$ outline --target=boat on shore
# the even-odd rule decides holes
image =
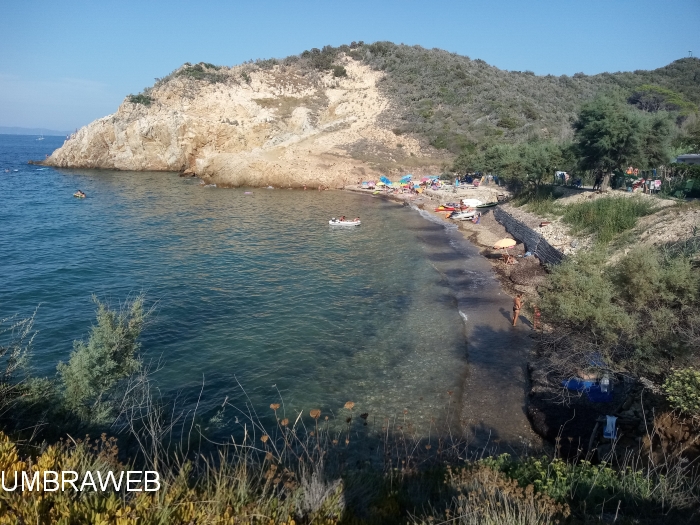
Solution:
[[[496,201],[491,201],[493,202],[490,202],[482,204],[476,206],[476,208],[480,209],[494,207],[500,203]]]
[[[451,214],[447,217],[450,219],[457,220],[471,220],[477,215],[477,211],[474,209],[463,211],[456,211]]]

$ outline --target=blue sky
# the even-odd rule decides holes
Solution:
[[[136,93],[186,62],[209,62],[222,65],[234,65],[250,59],[289,56],[317,46],[384,40],[445,50],[483,60],[504,70],[525,70],[554,75],[658,68],[687,55],[700,56],[700,0],[550,0],[376,1],[287,0],[239,1],[122,0],[113,2],[78,0],[64,1],[2,0],[0,11],[0,126],[43,127],[69,131],[115,111],[126,95]]]

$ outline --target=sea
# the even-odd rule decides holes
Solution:
[[[218,188],[174,173],[60,169],[28,164],[28,160],[41,160],[63,144],[63,137],[0,135],[0,315],[5,329],[14,320],[35,315],[35,334],[29,362],[33,376],[55,378],[57,364],[68,360],[75,341],[86,341],[95,319],[95,298],[117,309],[141,293],[152,311],[141,337],[141,355],[160,394],[217,423],[225,434],[251,414],[265,422],[281,416],[295,418],[315,408],[334,419],[343,419],[346,402],[354,403],[353,413],[375,420],[410,418],[417,433],[430,434],[447,412],[459,419],[467,402],[477,416],[484,397],[500,399],[502,381],[516,384],[514,399],[505,400],[521,418],[524,384],[518,366],[511,371],[500,353],[518,345],[508,327],[509,298],[504,294],[488,263],[454,226],[421,210],[372,195],[340,191],[307,191],[278,188]],[[328,225],[330,217],[361,217],[362,226],[342,229]],[[491,415],[494,435],[505,413]],[[476,377],[480,378],[470,395],[463,387]],[[72,197],[79,188],[88,196],[84,200]],[[274,415],[269,405],[281,404]]]

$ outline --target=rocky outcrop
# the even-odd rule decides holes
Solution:
[[[146,98],[127,97],[116,113],[97,120],[80,130],[46,160],[45,164],[52,166],[146,171],[159,170],[195,174],[210,182],[232,186],[340,186],[385,173],[417,173],[435,172],[441,160],[433,149],[406,135],[399,137],[380,124],[379,114],[390,110],[389,103],[376,87],[383,74],[344,56],[342,62],[348,75],[336,78],[333,74],[280,65],[267,70],[246,65],[229,68],[216,68],[214,82],[181,73],[186,66],[149,90]]]

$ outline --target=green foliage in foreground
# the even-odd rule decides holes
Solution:
[[[113,416],[116,388],[123,381],[142,369],[139,353],[140,344],[138,341],[145,319],[143,296],[139,296],[119,312],[112,310],[93,296],[93,299],[97,305],[97,325],[92,327],[88,342],[76,341],[68,363],[59,363],[58,371],[65,404],[68,409],[87,422],[106,422]]]
[[[654,213],[655,209],[653,201],[644,198],[608,197],[589,201],[584,201],[564,207],[563,222],[569,225],[574,233],[581,233],[592,234],[596,236],[596,241],[600,243],[608,243],[617,235],[634,227],[638,218]]]
[[[175,525],[246,524],[421,524],[436,523],[534,525],[583,521],[608,513],[615,513],[622,523],[656,523],[661,519],[678,519],[687,524],[700,504],[700,495],[691,469],[670,465],[659,471],[629,465],[620,469],[606,464],[594,465],[586,461],[575,464],[556,459],[540,458],[515,459],[505,455],[418,470],[407,469],[383,471],[370,468],[331,471],[318,455],[284,464],[273,454],[242,443],[210,461],[182,462],[159,468],[161,489],[156,492],[94,491],[73,492],[69,485],[66,491],[48,492],[0,491],[0,525],[23,523],[116,523],[123,525],[167,523]],[[31,458],[0,431],[0,466],[10,487],[15,473],[50,470],[74,470],[82,481],[86,471],[140,470],[136,465],[120,463],[115,441],[104,436],[99,440],[64,442],[44,448]]]
[[[700,371],[691,368],[687,369],[674,370],[667,378],[663,385],[663,390],[671,406],[682,413],[694,417],[700,417]]]
[[[540,307],[543,319],[569,338],[572,344],[558,349],[559,358],[572,360],[596,352],[603,356],[608,367],[614,370],[625,370],[640,374],[664,374],[671,365],[682,366],[700,359],[696,349],[700,347],[700,273],[694,265],[692,255],[682,252],[673,252],[651,247],[639,247],[631,251],[613,266],[605,266],[606,257],[603,251],[582,252],[553,268],[546,285],[540,289]]]

